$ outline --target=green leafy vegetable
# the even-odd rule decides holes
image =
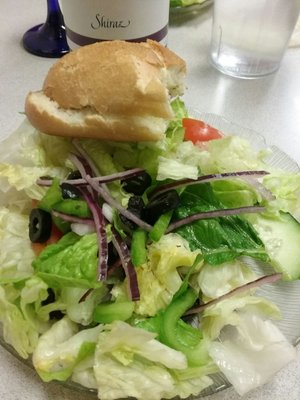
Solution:
[[[176,232],[185,238],[189,243],[192,250],[201,249],[205,260],[209,263],[215,265],[230,261],[242,255],[247,255],[265,261],[269,260],[263,244],[251,224],[245,219],[239,216],[228,216],[217,218],[197,221],[191,224],[179,228]],[[181,196],[181,203],[174,213],[174,219],[179,219],[198,212],[220,209],[224,208],[215,195],[209,183],[187,187]]]
[[[147,251],[146,247],[147,241],[147,232],[141,229],[136,229],[133,233],[132,237],[131,250],[131,258],[132,262],[135,267],[138,267],[147,261]]]
[[[97,270],[98,248],[97,238],[95,233],[85,235],[81,237],[72,232],[63,236],[57,243],[47,246],[43,252],[33,261],[33,266],[37,274],[41,277],[52,287],[60,287],[69,286],[93,288],[99,287],[103,284],[97,280]]]
[[[9,208],[0,208],[0,260],[1,264],[0,273],[0,283],[23,279],[30,276],[33,271],[31,264],[34,258],[34,254],[31,248],[28,233],[28,216],[8,209]]]
[[[178,370],[184,370],[187,366],[186,359],[183,354],[166,346],[155,339],[155,335],[138,328],[135,328],[124,322],[115,322],[104,331],[100,333],[95,355],[95,364],[94,368],[98,389],[99,397],[107,399],[111,398],[130,397],[142,398],[146,400],[157,400],[163,397],[171,397],[176,390],[177,384],[176,378],[173,377],[173,371]]]
[[[134,310],[134,302],[130,301],[119,301],[121,302],[103,303],[96,306],[93,313],[93,320],[99,323],[109,324],[115,321],[125,321],[129,319],[132,315]]]
[[[74,367],[83,359],[94,353],[98,336],[103,328],[101,325],[93,328],[78,331],[78,326],[65,316],[63,319],[57,322],[45,333],[39,339],[33,354],[33,363],[36,370],[42,379],[47,382],[51,380],[57,380],[64,381],[69,378],[72,374]]]

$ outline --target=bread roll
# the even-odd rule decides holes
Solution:
[[[173,52],[154,41],[148,41],[144,43],[133,43],[122,41],[110,41],[97,43],[83,47],[66,55],[53,65],[45,79],[42,91],[28,93],[25,104],[25,112],[32,125],[42,132],[53,135],[75,137],[105,139],[121,141],[152,141],[159,140],[164,133],[169,122],[173,117],[170,99],[183,93],[186,68],[185,62]]]

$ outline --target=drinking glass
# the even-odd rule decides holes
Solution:
[[[212,65],[225,74],[237,77],[246,78],[254,78],[264,76],[275,72],[279,67],[296,23],[300,10],[300,0],[215,0],[214,4],[213,27],[210,54],[210,58]]]
[[[23,45],[26,50],[35,55],[46,57],[58,58],[69,52],[70,50],[66,37],[64,19],[59,5],[58,0],[47,0],[47,17],[45,23],[33,27],[26,32],[23,37]]]

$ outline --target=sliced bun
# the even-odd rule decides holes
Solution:
[[[173,52],[154,41],[148,41],[144,43],[133,43],[121,41],[107,41],[79,48],[60,59],[49,71],[44,83],[42,91],[29,93],[25,103],[25,112],[31,124],[44,133],[62,136],[94,138],[124,141],[148,141],[160,139],[165,131],[169,120],[173,118],[173,113],[170,104],[171,97],[182,95],[184,88],[183,82],[186,70],[185,62]]]

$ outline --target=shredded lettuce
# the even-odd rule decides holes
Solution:
[[[170,397],[170,393],[174,393],[176,382],[173,377],[171,371],[174,370],[184,370],[187,366],[186,358],[183,354],[164,345],[155,339],[155,335],[138,328],[134,328],[124,322],[115,322],[99,335],[95,356],[95,363],[94,370],[98,388],[99,397],[104,400],[130,396],[140,399],[160,399],[164,397]]]
[[[31,323],[25,319],[20,309],[10,298],[10,293],[11,289],[8,284],[4,286],[0,286],[0,321],[3,327],[3,334],[4,340],[14,348],[21,357],[26,358],[33,352],[36,347],[38,339],[38,333]]]
[[[66,311],[66,304],[60,299],[49,303],[45,302],[48,298],[49,295],[48,286],[42,279],[36,276],[33,276],[25,281],[22,289],[20,293],[20,308],[24,317],[39,334],[47,331],[51,327],[50,314],[55,311]]]
[[[70,320],[84,326],[87,326],[92,323],[93,319],[93,313],[96,305],[101,302],[101,301],[108,292],[107,286],[103,286],[92,291],[88,295],[84,301],[80,301],[86,293],[87,289],[82,288],[70,287],[63,287],[61,291],[61,299],[66,305],[66,313]]]
[[[291,213],[298,220],[300,220],[300,175],[296,174],[280,173],[272,173],[272,174],[265,176],[263,182],[266,188],[270,190],[274,195],[275,199],[271,201],[268,206],[269,211],[274,214],[279,211],[278,210]]]
[[[206,302],[212,299],[217,298],[234,289],[256,279],[257,277],[256,273],[238,260],[234,260],[234,261],[216,266],[205,264],[202,268],[197,278],[197,282],[202,293],[203,299]]]
[[[173,296],[180,287],[182,283],[182,279],[179,272],[179,267],[191,268],[199,251],[190,251],[188,244],[183,238],[176,234],[169,234],[162,237],[159,242],[153,243],[148,247],[148,261],[137,269],[138,282],[141,296],[140,300],[136,303],[135,310],[139,315],[153,316],[161,309],[165,308],[170,302]]]
[[[33,271],[31,264],[34,258],[34,254],[31,248],[28,233],[28,216],[15,211],[10,211],[8,208],[0,207],[0,282],[6,282],[23,279],[32,275]]]
[[[42,379],[47,382],[51,380],[59,380],[63,381],[67,379],[72,375],[74,368],[80,361],[94,353],[95,348],[98,336],[103,328],[100,324],[93,328],[78,331],[78,325],[68,319],[68,317],[65,317],[57,322],[39,338],[38,342],[34,350],[32,360],[35,368]]]
[[[241,396],[265,383],[277,372],[296,357],[296,350],[286,339],[276,326],[270,321],[249,312],[240,315],[238,326],[228,326],[222,331],[220,340],[212,343],[209,351],[211,356],[220,369],[229,380],[237,392]]]
[[[270,301],[264,298],[248,294],[249,295],[237,295],[224,300],[214,305],[207,308],[202,315],[201,326],[203,332],[203,336],[213,340],[217,339],[224,326],[229,325],[239,325],[242,313],[249,311],[253,314],[271,319],[281,319],[281,313],[278,307]]]
[[[205,147],[201,153],[200,164],[200,168],[203,174],[250,170],[270,170],[264,160],[266,155],[264,150],[259,152],[255,151],[247,140],[238,136],[227,136],[221,139],[209,141],[205,150]]]

